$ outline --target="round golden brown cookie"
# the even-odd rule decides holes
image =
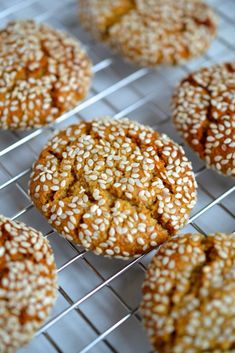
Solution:
[[[36,128],[51,122],[60,116],[63,112],[67,111],[76,106],[78,102],[86,96],[90,84],[91,76],[91,62],[87,55],[76,40],[61,32],[53,29],[43,24],[38,24],[33,21],[28,20],[22,21],[10,22],[5,29],[0,31],[0,129],[23,129]]]
[[[216,16],[210,7],[201,0],[116,0],[112,1],[106,0],[79,0],[79,13],[80,21],[84,28],[90,32],[94,37],[102,40],[113,47],[114,50],[118,52],[130,61],[143,66],[154,66],[158,64],[168,64],[166,65],[178,64],[202,54],[206,51],[216,34],[217,22]]]
[[[0,314],[0,352],[9,353],[14,352],[21,347],[29,342],[36,331],[46,319],[55,301],[57,288],[56,269],[53,254],[50,245],[40,232],[26,226],[22,223],[12,221],[0,215]]]
[[[206,161],[208,167],[211,167],[225,174],[235,176],[235,62],[219,64],[210,67],[201,69],[191,74],[182,81],[176,90],[173,99],[173,120],[177,128],[187,142],[199,155],[202,159]]]
[[[143,297],[141,307],[144,324],[153,346],[160,353],[191,353],[210,352],[217,353],[234,352],[235,348],[235,248],[235,234],[218,234],[208,236],[187,234],[172,239],[162,245],[150,264],[143,287]]]
[[[166,240],[187,223],[190,211],[196,202],[196,184],[191,164],[185,156],[183,149],[165,135],[156,132],[150,128],[126,119],[119,120],[103,119],[98,121],[82,122],[77,125],[73,125],[58,133],[49,143],[41,153],[33,168],[30,184],[30,194],[35,205],[49,220],[49,221],[64,237],[97,253],[109,256],[129,258],[134,256],[138,256]]]

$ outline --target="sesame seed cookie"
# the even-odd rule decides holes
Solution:
[[[84,28],[90,32],[96,38],[102,40],[130,61],[142,66],[154,66],[158,64],[175,65],[196,57],[204,53],[208,48],[213,38],[215,37],[217,28],[217,19],[211,8],[201,0],[124,0],[79,0],[79,13],[80,21]]]
[[[36,331],[46,319],[56,299],[57,284],[55,263],[52,251],[47,240],[43,237],[41,233],[31,228],[27,227],[22,223],[12,221],[0,215],[0,352],[8,353],[15,352],[16,350],[29,342]]]
[[[106,118],[73,125],[58,133],[49,143],[41,153],[33,168],[30,184],[30,195],[35,205],[49,220],[53,227],[66,238],[98,254],[114,257],[127,258],[140,255],[161,243],[176,232],[187,223],[190,211],[196,203],[196,184],[191,164],[185,156],[183,149],[165,135],[157,133],[152,129],[127,119],[115,120]]]
[[[191,74],[184,79],[176,89],[173,99],[173,120],[178,130],[192,149],[197,152],[201,159],[205,160],[207,166],[215,169],[220,172],[228,175],[235,176],[235,62],[227,63],[217,64],[210,67],[201,69]]]
[[[234,352],[235,346],[235,234],[217,234],[207,236],[187,234],[170,240],[161,246],[156,255],[151,261],[143,287],[143,297],[141,307],[144,324],[153,346],[160,353],[188,353],[211,352],[217,353]]]
[[[23,129],[36,128],[49,123],[53,121],[63,113],[76,106],[78,102],[86,96],[90,85],[91,75],[91,62],[87,55],[81,47],[78,41],[59,31],[42,24],[29,20],[10,22],[6,27],[0,31],[0,129]]]

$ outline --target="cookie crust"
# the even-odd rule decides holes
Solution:
[[[217,24],[217,19],[213,11],[207,4],[200,0],[116,0],[112,1],[106,0],[79,0],[79,15],[80,21],[84,28],[91,33],[94,37],[103,41],[109,45],[125,58],[134,63],[143,66],[154,66],[160,64],[172,65],[179,64],[202,54],[206,51],[216,34]]]
[[[43,150],[34,166],[31,177],[29,191],[32,199],[37,208],[48,218],[50,223],[66,238],[78,244],[82,245],[87,249],[103,255],[127,258],[140,255],[154,247],[176,233],[188,220],[189,214],[196,201],[196,184],[191,164],[185,156],[183,149],[165,135],[156,132],[150,128],[127,119],[113,120],[107,118],[95,121],[83,122],[77,125],[73,125],[58,133]]]
[[[205,160],[207,166],[217,170],[218,172],[233,176],[235,176],[235,62],[228,62],[201,69],[191,74],[183,80],[177,88],[174,95],[172,103],[173,109],[173,122],[178,130],[192,149],[196,151],[201,159]]]
[[[39,24],[30,20],[10,22],[6,27],[0,31],[0,129],[20,129],[24,130],[32,128],[37,128],[53,121],[63,113],[75,107],[86,95],[90,86],[91,76],[91,64],[90,60],[85,52],[81,47],[78,41],[59,31],[51,28],[43,24]]]
[[[46,319],[56,299],[57,286],[56,269],[52,250],[48,242],[41,233],[31,228],[27,227],[22,223],[12,221],[0,215],[0,322],[0,351],[6,353],[12,353],[30,341],[36,331]]]
[[[182,353],[186,352],[195,353],[205,352],[222,353],[234,352],[235,348],[234,330],[235,324],[235,313],[234,309],[235,295],[235,234],[228,234],[218,233],[207,237],[199,234],[187,234],[170,240],[162,245],[150,264],[143,287],[143,297],[141,307],[144,324],[153,346],[158,351],[164,353]]]

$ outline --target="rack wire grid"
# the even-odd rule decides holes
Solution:
[[[67,31],[82,41],[94,63],[93,69],[94,77],[91,91],[87,99],[49,126],[29,132],[0,132],[0,213],[12,218],[23,221],[37,229],[41,230],[50,241],[54,251],[59,275],[59,292],[57,302],[49,319],[36,334],[29,346],[20,350],[19,353],[37,353],[41,352],[54,353],[150,353],[151,349],[141,323],[141,319],[138,309],[141,296],[141,288],[147,265],[153,253],[144,255],[137,259],[128,261],[111,260],[88,253],[59,236],[33,206],[27,192],[27,185],[32,164],[40,150],[56,129],[84,119],[89,119],[104,115],[110,115],[117,119],[125,116],[151,126],[166,133],[176,141],[183,145],[189,158],[192,162],[198,183],[198,202],[192,213],[189,224],[182,232],[201,232],[205,234],[218,231],[231,232],[235,231],[235,189],[234,180],[207,169],[189,148],[185,146],[171,123],[169,103],[172,91],[179,80],[190,71],[199,67],[235,58],[235,0],[210,0],[209,2],[216,10],[220,17],[219,32],[208,52],[202,57],[175,68],[159,68],[152,70],[145,68],[137,68],[124,62],[100,44],[93,41],[79,26],[76,1],[70,0],[57,1],[53,0],[0,0],[0,17],[3,27],[10,19],[31,18],[48,23],[53,26]]]

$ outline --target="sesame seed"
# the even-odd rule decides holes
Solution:
[[[145,243],[144,239],[140,237],[137,238],[137,243],[140,245],[144,245]]]

